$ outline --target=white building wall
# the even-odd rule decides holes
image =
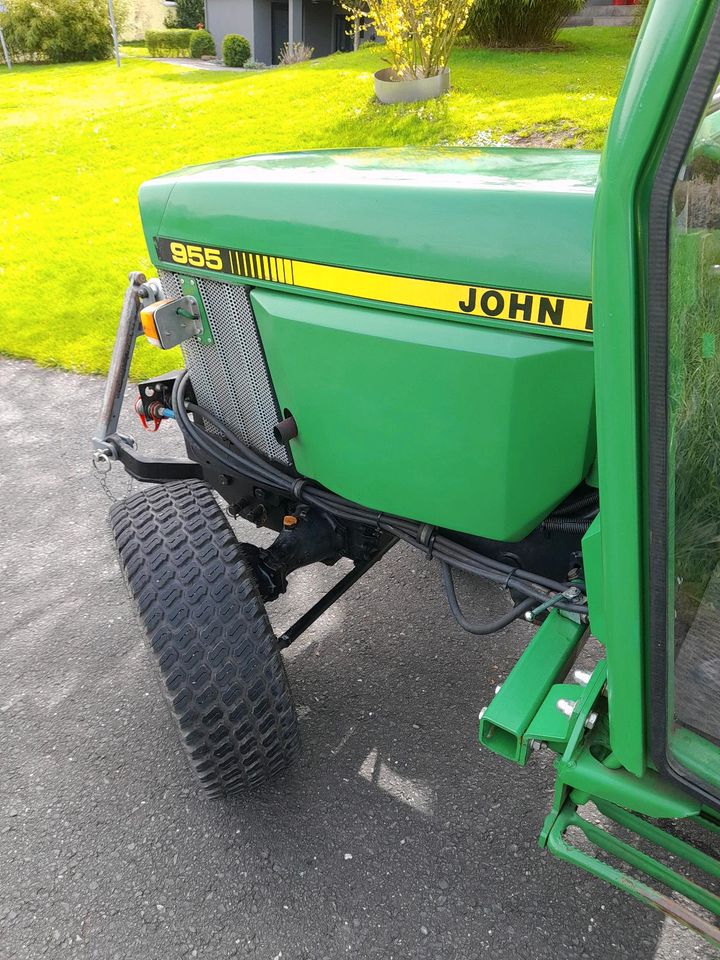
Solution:
[[[222,56],[222,44],[224,37],[228,34],[240,34],[250,41],[253,56],[258,59],[255,52],[254,35],[254,7],[253,0],[206,0],[206,8],[207,18],[206,27],[211,33],[215,41],[218,56]]]

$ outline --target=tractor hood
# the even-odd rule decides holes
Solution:
[[[150,182],[141,189],[141,209],[149,246],[167,295],[193,294],[206,315],[208,339],[182,344],[198,401],[266,456],[288,459],[270,428],[289,409],[300,431],[288,444],[295,470],[353,501],[378,510],[504,542],[523,538],[588,475],[595,453],[590,247],[598,155],[584,152],[498,149],[436,151],[384,150],[309,153],[255,157],[196,168]]]
[[[158,238],[258,254],[260,269],[249,276],[260,281],[282,279],[262,272],[262,257],[329,265],[369,272],[566,297],[589,298],[592,218],[599,154],[573,150],[466,148],[437,151],[415,149],[330,151],[257,156],[191,168],[150,181],[141,187],[140,205],[148,246],[155,263],[172,263],[167,244],[158,243]],[[174,266],[198,266],[176,260]]]

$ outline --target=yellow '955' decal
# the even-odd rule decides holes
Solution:
[[[206,247],[201,245],[187,244],[180,241],[169,241],[169,251],[172,262],[179,265],[186,265],[204,269],[208,269],[221,272],[225,268],[222,253],[219,248]]]
[[[247,279],[286,285],[377,302],[432,310],[468,317],[478,317],[543,328],[591,333],[593,329],[592,304],[589,299],[496,288],[485,285],[460,283],[371,272],[226,248],[214,247],[157,237],[155,243],[160,262],[227,274]]]

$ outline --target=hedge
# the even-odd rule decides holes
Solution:
[[[172,56],[189,56],[192,35],[198,31],[187,29],[169,29],[167,30],[155,30],[147,31],[145,39],[149,54],[153,57]]]

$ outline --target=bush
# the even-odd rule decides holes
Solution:
[[[233,67],[243,67],[250,58],[251,54],[251,50],[249,42],[245,37],[237,34],[229,34],[224,37],[223,44],[223,59],[226,66]]]
[[[244,62],[243,68],[247,70],[262,70],[267,69],[267,64],[261,61],[256,61],[253,57],[248,60]]]
[[[176,5],[174,13],[175,26],[181,28],[196,29],[198,24],[204,24],[205,18],[204,0],[176,0]]]
[[[198,59],[204,56],[215,56],[216,51],[215,44],[212,36],[207,30],[201,29],[193,30],[190,40],[189,51],[192,58]]]
[[[188,29],[148,30],[145,39],[150,57],[177,56],[189,56],[191,39],[195,31]]]
[[[493,47],[541,47],[551,45],[559,29],[567,17],[580,10],[584,5],[584,0],[474,0],[465,31],[476,44]]]
[[[0,22],[13,55],[19,59],[39,60],[57,63],[75,61],[92,61],[108,59],[113,55],[112,38],[105,0],[6,0],[6,11],[0,18]]]
[[[387,60],[396,79],[412,79],[436,76],[447,67],[449,57],[461,31],[466,23],[472,0],[365,0],[361,5],[355,0],[341,0],[347,15],[356,28],[369,19],[378,36],[384,37]]]
[[[283,44],[279,57],[279,63],[282,65],[289,65],[309,61],[312,57],[314,49],[301,41],[292,43],[287,42]]]

